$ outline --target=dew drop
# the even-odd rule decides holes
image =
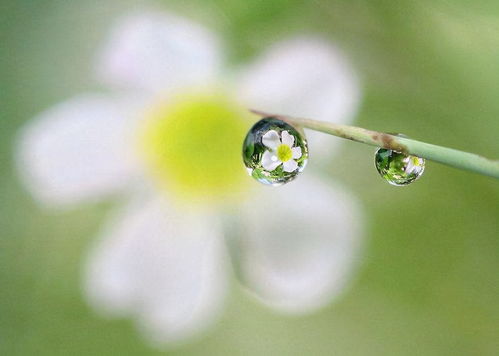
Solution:
[[[268,117],[260,120],[250,129],[243,143],[243,160],[249,174],[261,183],[274,186],[278,186],[289,182],[296,178],[299,173],[302,172],[306,165],[308,157],[308,148],[305,136],[295,128],[286,122],[272,117]]]
[[[420,178],[424,171],[425,165],[425,159],[411,155],[407,155],[399,152],[383,148],[379,148],[375,154],[375,165],[380,175],[389,183],[396,186],[404,186],[409,184]]]

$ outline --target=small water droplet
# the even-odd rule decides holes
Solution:
[[[249,174],[261,183],[274,186],[278,186],[289,182],[295,178],[305,168],[308,157],[308,148],[305,136],[292,126],[286,122],[270,117],[260,120],[250,129],[244,141],[243,148],[243,160]]]
[[[425,159],[411,155],[407,155],[399,152],[383,148],[379,148],[375,154],[375,165],[380,175],[389,183],[396,186],[404,186],[409,184],[420,178],[424,171],[425,165]]]

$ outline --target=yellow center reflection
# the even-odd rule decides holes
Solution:
[[[140,136],[140,146],[149,170],[159,185],[183,199],[198,202],[224,201],[228,198],[236,198],[243,191],[248,180],[241,160],[241,146],[249,125],[249,115],[245,109],[227,95],[218,93],[184,94],[170,100],[158,103],[146,116],[145,124]]]
[[[291,148],[287,145],[286,144],[282,144],[278,146],[277,151],[277,155],[278,159],[282,162],[286,162],[289,161],[292,157],[292,152]]]

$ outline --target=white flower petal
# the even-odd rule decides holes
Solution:
[[[302,313],[312,311],[328,303],[344,290],[350,279],[355,266],[359,261],[360,227],[364,224],[356,200],[343,189],[336,188],[329,183],[325,185],[322,181],[301,178],[299,184],[288,184],[278,189],[266,190],[252,199],[242,210],[242,233],[240,267],[243,281],[264,303],[281,311],[292,313]],[[271,210],[254,208],[272,206]]]
[[[314,38],[301,38],[281,43],[272,48],[243,74],[241,81],[240,94],[250,107],[274,114],[285,114],[346,124],[352,121],[358,107],[360,92],[357,78],[348,61],[339,50],[327,42]],[[329,145],[339,140],[332,140],[324,134],[313,132],[306,132],[312,150],[321,151],[319,145]]]
[[[275,153],[269,151],[265,151],[263,155],[262,154],[262,158],[261,162],[263,167],[266,171],[270,172],[276,169],[282,162],[278,160],[276,155],[275,154]]]
[[[282,144],[289,145],[287,146],[292,147],[294,143],[294,136],[291,135],[287,132],[289,131],[283,131],[281,134],[282,140]]]
[[[295,171],[298,167],[298,165],[296,161],[292,159],[283,163],[283,168],[285,172],[291,172]]]
[[[114,219],[104,232],[102,238],[91,252],[85,270],[85,291],[89,303],[105,315],[114,316],[132,316],[137,319],[139,328],[151,343],[160,346],[170,343],[177,343],[195,335],[215,321],[219,313],[227,288],[227,261],[218,219],[208,213],[174,210],[163,201],[157,200],[146,203],[138,202],[127,211]]]
[[[281,139],[280,141],[279,134],[274,130],[269,130],[262,138],[262,143],[267,147],[274,150],[275,149],[281,144]]]
[[[302,152],[301,147],[293,147],[292,150],[292,158],[294,159],[298,159],[302,156]]]
[[[77,203],[84,199],[93,199],[109,193],[115,192],[129,183],[137,168],[133,152],[134,147],[132,137],[135,122],[130,113],[137,109],[130,104],[114,100],[108,97],[95,94],[79,95],[40,114],[21,131],[16,152],[17,165],[21,175],[32,192],[41,202],[54,205]]]
[[[171,14],[153,12],[136,14],[123,19],[116,25],[104,46],[97,62],[97,76],[107,84],[121,88],[144,89],[156,92],[174,89],[180,86],[190,86],[204,84],[211,82],[214,76],[218,74],[221,63],[222,51],[216,37],[201,25]]]

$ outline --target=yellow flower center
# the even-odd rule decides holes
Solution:
[[[292,157],[292,152],[291,148],[287,145],[286,144],[282,144],[278,146],[277,151],[277,155],[278,159],[282,162],[286,162],[289,161]]]
[[[241,148],[249,123],[247,111],[228,96],[221,94],[184,94],[166,102],[161,102],[147,114],[140,141],[140,150],[143,154],[147,166],[159,185],[183,199],[199,202],[211,202],[215,200],[225,200],[231,197],[236,198],[244,189],[244,182],[248,181],[241,159]]]

